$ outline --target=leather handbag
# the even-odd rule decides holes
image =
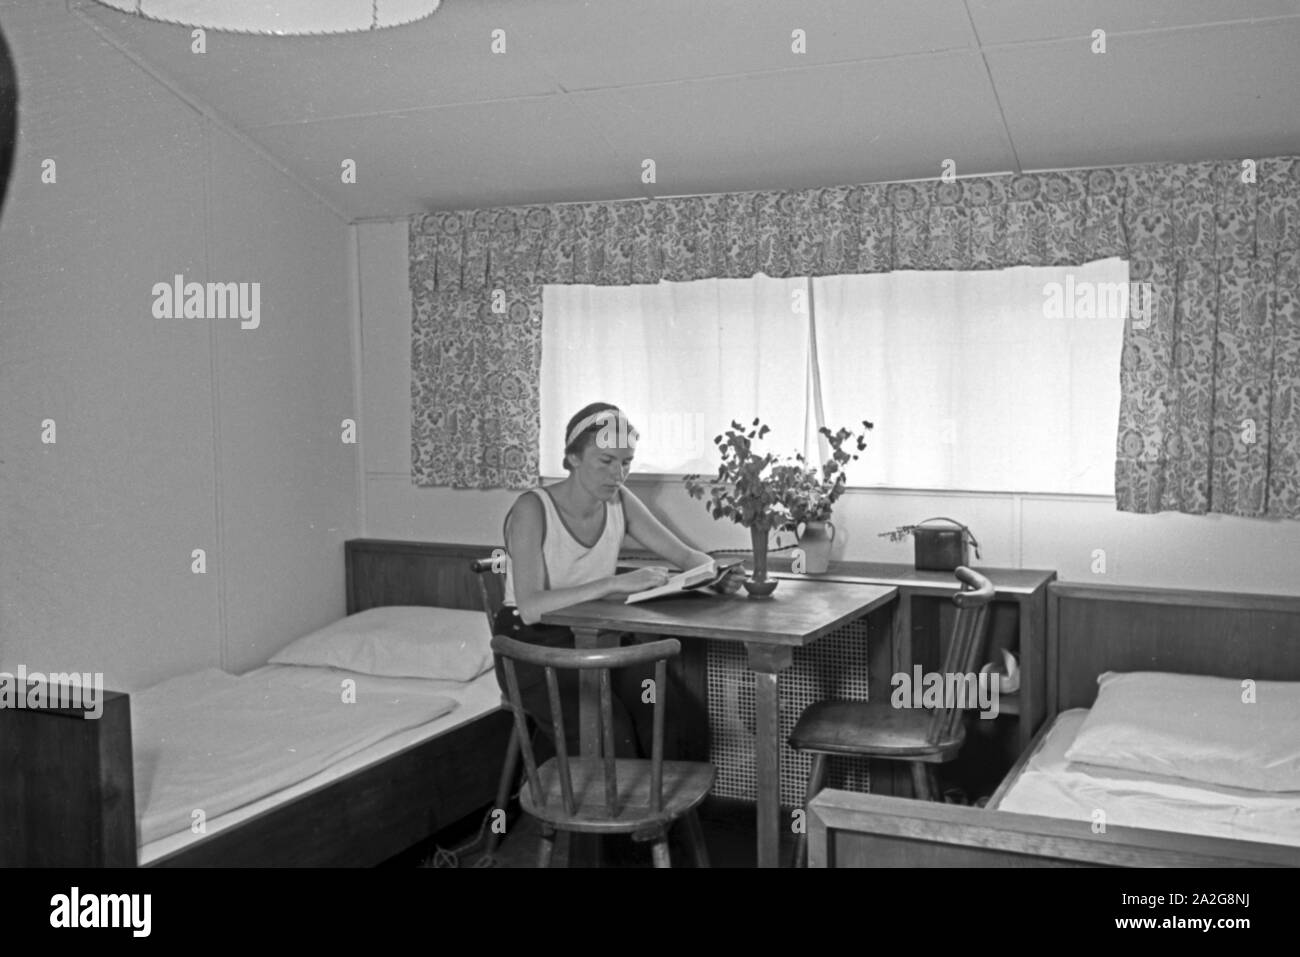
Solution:
[[[958,567],[970,564],[969,553],[970,547],[974,546],[976,558],[980,557],[978,543],[968,527],[950,518],[938,517],[925,519],[912,529],[915,546],[915,568],[919,570],[952,571]],[[955,527],[932,526],[927,528],[925,523],[934,523],[945,522]]]

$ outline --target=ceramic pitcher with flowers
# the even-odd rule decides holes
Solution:
[[[808,521],[799,524],[797,528],[799,548],[802,553],[802,568],[793,568],[794,571],[809,574],[821,574],[828,571],[832,545],[835,535],[835,525],[829,521]],[[796,563],[800,560],[797,554]]]

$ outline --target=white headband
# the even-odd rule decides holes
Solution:
[[[566,448],[572,445],[581,434],[593,425],[600,424],[605,425],[611,417],[628,421],[620,409],[605,409],[583,418],[570,430],[566,443]],[[627,434],[631,436],[639,436],[638,432],[628,423]]]

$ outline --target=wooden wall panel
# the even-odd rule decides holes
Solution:
[[[424,605],[478,610],[483,608],[475,574],[468,567],[472,559],[490,556],[493,546],[481,546],[367,539],[355,539],[345,542],[347,558],[347,613],[352,614],[370,608],[389,605]]]

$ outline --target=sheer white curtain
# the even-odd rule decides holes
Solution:
[[[1116,427],[1120,399],[1119,364],[1128,295],[1119,314],[1100,317],[1066,306],[1065,315],[1086,314],[1083,318],[1047,318],[1061,312],[1045,308],[1051,283],[1066,294],[1087,284],[1128,283],[1128,266],[1115,258],[1078,267],[1058,268],[1025,267],[983,272],[899,272],[814,279],[821,388],[827,424],[833,427],[866,418],[875,422],[867,454],[849,468],[850,484],[915,488],[1113,494]]]
[[[750,278],[629,286],[547,285],[543,291],[543,333],[541,379],[540,465],[543,476],[562,475],[563,430],[569,417],[591,401],[607,401],[623,407],[641,434],[633,471],[660,473],[714,472],[718,464],[712,439],[735,419],[747,424],[757,416],[770,426],[777,451],[802,449],[807,415],[808,361],[808,322],[805,279]]]
[[[807,278],[718,280],[626,287],[565,285],[545,286],[541,386],[541,468],[546,476],[562,475],[563,428],[569,417],[587,403],[602,399],[622,406],[642,433],[634,470],[660,473],[713,472],[718,460],[711,440],[735,418],[747,424],[757,415],[773,428],[769,447],[778,452],[802,451],[815,463],[820,453],[815,433],[818,389],[824,425],[857,429],[864,418],[875,423],[865,455],[847,469],[851,485],[965,490],[1113,494],[1116,428],[1120,398],[1119,363],[1128,299],[1108,315],[1070,308],[1075,290],[1102,290],[1129,282],[1127,263],[1116,258],[1077,267],[968,272],[902,272],[817,278],[811,283],[818,375],[810,375],[809,284]],[[1046,306],[1054,284],[1066,317]]]

